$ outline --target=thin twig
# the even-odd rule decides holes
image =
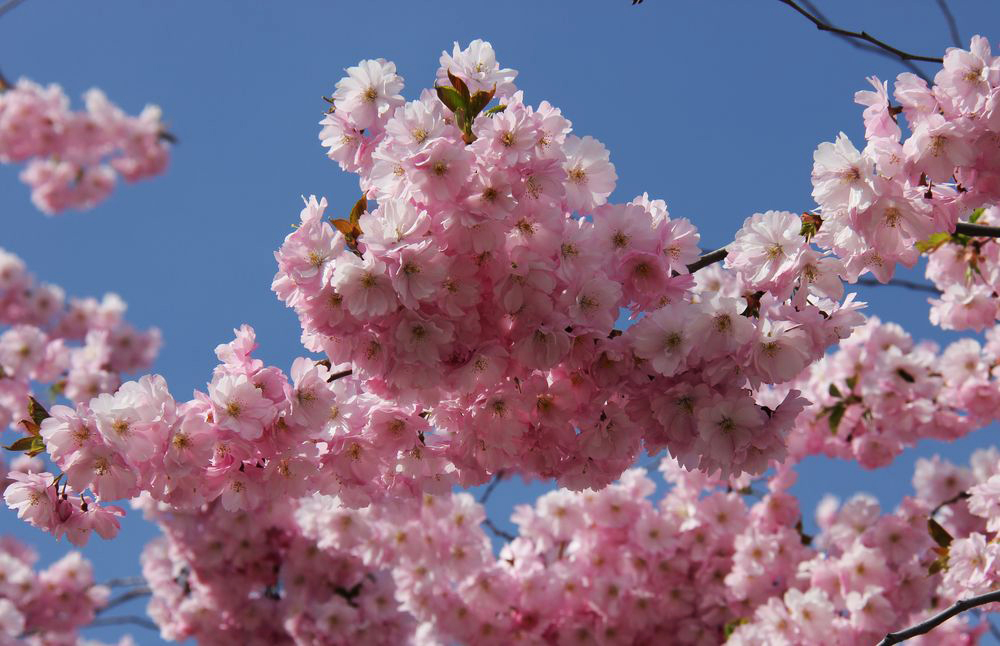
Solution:
[[[948,505],[952,504],[961,500],[967,499],[972,495],[968,492],[964,492],[964,491],[940,503],[931,511],[930,516],[932,518],[943,508]]]
[[[973,608],[990,603],[1000,601],[1000,589],[981,595],[958,601],[947,609],[919,624],[905,630],[887,634],[877,646],[890,646],[904,641],[916,636],[928,633],[934,628],[952,617]]]
[[[96,613],[99,614],[135,599],[145,597],[151,595],[151,590],[146,587],[128,591],[111,600],[103,607],[97,610]]]
[[[145,585],[146,581],[144,577],[138,576],[132,577],[116,578],[110,580],[103,584],[108,587],[120,587]]]
[[[353,373],[353,369],[345,369],[347,370],[340,371],[336,373],[331,374],[327,379],[329,383],[347,376],[349,376]]]
[[[951,37],[956,47],[962,48],[963,46],[962,39],[955,18],[947,4],[946,0],[937,0],[937,3],[947,23]]]
[[[958,222],[956,228],[955,233],[967,235],[971,237],[983,237],[1000,238],[1000,227],[964,222]]]
[[[484,525],[492,531],[495,535],[504,539],[509,542],[513,541],[516,537],[514,535],[501,529],[494,524],[491,519],[487,518],[483,521]]]
[[[938,295],[943,292],[932,285],[924,283],[920,283],[903,279],[894,278],[887,283],[883,283],[871,278],[862,278],[857,281],[857,284],[867,286],[895,286],[917,291]]]
[[[15,8],[25,0],[8,0],[1,5],[0,6],[0,16],[1,16]]]
[[[850,37],[838,35],[844,42],[857,49],[865,51],[894,60],[898,59],[895,55],[878,47],[865,42],[860,42]],[[921,78],[930,85],[932,80],[912,61],[904,60],[902,65]],[[830,22],[814,3],[809,0],[801,0],[801,3],[816,17],[826,23]]]
[[[800,6],[793,0],[777,0],[790,7],[813,23],[821,31],[826,31],[844,37],[852,38],[864,41],[893,54],[903,60],[919,61],[942,64],[943,60],[939,58],[912,54],[899,49],[872,36],[864,31],[857,32],[844,29],[825,22]]]
[[[701,269],[724,259],[729,254],[725,247],[723,247],[701,255],[698,260],[686,266],[690,274],[693,273]]]
[[[146,618],[137,616],[116,616],[114,617],[102,617],[96,618],[89,624],[82,628],[86,628],[129,624],[135,625],[159,632],[159,626],[152,621]]]
[[[479,498],[479,503],[485,505],[485,504],[501,481],[505,474],[505,470],[500,469],[495,475],[493,479],[486,488]]]

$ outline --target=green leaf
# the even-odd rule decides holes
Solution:
[[[832,435],[836,435],[840,424],[846,411],[846,406],[841,402],[830,408],[829,424]]]
[[[948,548],[952,542],[953,538],[947,530],[943,527],[933,518],[928,518],[928,529],[931,536],[935,543],[942,548]]]
[[[29,397],[28,411],[32,421],[37,425],[39,425],[46,419],[50,417],[50,415],[46,409],[33,397]]]
[[[741,617],[730,621],[724,627],[724,636],[728,639],[735,631],[740,625],[748,623],[749,619]]]
[[[466,104],[459,92],[452,88],[444,86],[434,86],[440,100],[450,111],[455,112],[464,108]]]
[[[7,450],[18,452],[30,451],[35,445],[35,438],[38,436],[29,436],[27,437],[23,437],[17,440],[10,445],[2,447]]]
[[[479,91],[472,95],[469,102],[469,114],[474,118],[487,106],[492,99],[495,93],[496,87],[494,86],[492,90],[488,92],[483,91]]]
[[[930,237],[923,241],[918,241],[915,246],[920,252],[925,253],[931,252],[937,249],[944,244],[950,241],[952,237],[951,234],[944,232],[932,234]]]
[[[33,445],[26,453],[29,457],[33,457],[37,455],[46,451],[46,446],[42,437],[40,436],[35,436],[31,439],[33,440]]]
[[[460,95],[464,99],[463,104],[468,105],[470,101],[470,92],[468,87],[463,80],[455,75],[449,70],[447,75],[452,86]]]
[[[364,192],[361,197],[352,208],[349,216],[349,220],[351,224],[357,227],[361,215],[367,212],[368,205],[367,196]]]
[[[348,221],[344,219],[332,219],[330,221],[332,225],[346,237],[353,235],[354,229],[353,225]]]
[[[986,209],[981,207],[974,210],[969,218],[969,222],[976,223],[980,219]]]
[[[500,104],[488,110],[485,114],[490,117],[503,112],[507,108],[507,104]]]
[[[845,381],[850,391],[852,392],[855,390],[858,380],[858,376],[854,375],[846,379]]]
[[[828,390],[830,395],[838,398],[842,398],[842,394],[838,388],[835,384],[831,383]]]
[[[935,548],[935,550],[938,554],[938,556],[931,564],[928,569],[928,574],[932,575],[947,569],[948,566],[949,548]]]

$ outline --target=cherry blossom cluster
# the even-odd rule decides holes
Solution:
[[[965,338],[950,344],[942,353],[934,342],[916,342],[901,326],[871,317],[833,352],[814,364],[792,384],[813,403],[796,421],[788,440],[790,457],[796,460],[819,453],[858,461],[863,467],[876,468],[889,464],[904,448],[913,446],[921,439],[956,440],[1000,417],[1000,325],[990,328],[985,345],[972,338]]]
[[[116,391],[122,382],[121,374],[147,370],[160,347],[159,330],[139,331],[123,320],[125,305],[116,295],[108,294],[100,302],[92,298],[66,300],[63,290],[55,286],[37,282],[18,257],[0,249],[0,324],[6,328],[0,333],[0,428],[10,427],[27,435],[10,446],[32,455],[45,450],[37,416],[41,410],[38,400],[48,398],[39,392],[40,387],[49,386],[49,396],[63,396],[74,404],[87,402],[97,395]],[[73,496],[74,491],[65,486],[57,488],[58,478],[47,472],[41,460],[32,460],[15,469],[7,478],[17,481],[5,491],[5,500],[24,520],[60,536],[64,534],[76,545],[84,544],[93,530],[108,539],[116,533],[121,510],[115,507],[100,508],[93,497]],[[81,428],[76,430],[81,442],[90,431]]]
[[[95,584],[92,565],[77,552],[71,552],[43,570],[33,569],[39,557],[32,548],[10,537],[0,537],[0,642],[7,646],[68,646],[94,643],[78,641],[78,630],[91,622],[97,612],[106,605],[110,595],[109,587]]]
[[[865,147],[860,153],[843,132],[833,143],[821,143],[814,154],[813,193],[823,220],[815,239],[821,247],[832,250],[844,261],[845,276],[850,280],[870,271],[881,283],[890,280],[897,262],[911,268],[921,253],[916,245],[935,233],[954,233],[957,221],[978,209],[1000,203],[1000,159],[995,150],[1000,128],[1000,60],[992,55],[987,39],[975,35],[968,50],[949,48],[931,86],[912,72],[898,75],[891,96],[887,83],[870,76],[873,91],[858,92],[854,99],[864,107]],[[944,297],[953,306],[981,296],[978,285],[957,283]],[[901,114],[910,133],[905,139],[898,121]]]
[[[327,201],[309,198],[298,226],[277,252],[279,268],[272,288],[300,317],[306,349],[326,353],[332,365],[351,371],[350,379],[377,409],[403,406],[412,418],[426,414],[433,428],[409,426],[396,446],[381,442],[372,447],[381,462],[396,462],[395,453],[421,445],[443,451],[463,485],[481,483],[498,470],[514,467],[576,489],[611,483],[644,448],[656,452],[666,447],[692,468],[729,473],[762,473],[770,459],[784,457],[784,433],[805,402],[794,393],[774,408],[765,408],[753,398],[758,384],[787,382],[862,320],[829,264],[810,251],[797,215],[771,212],[753,217],[766,241],[749,230],[743,253],[731,253],[736,269],[774,256],[772,236],[783,248],[781,262],[765,262],[771,273],[784,272],[785,251],[799,273],[785,272],[765,294],[698,295],[687,265],[699,258],[698,233],[689,220],[670,217],[664,202],[643,196],[623,205],[606,202],[617,179],[607,151],[597,140],[572,134],[570,122],[551,104],[528,105],[514,85],[515,71],[499,67],[490,44],[475,40],[468,48],[442,54],[436,89],[405,103],[394,64],[380,59],[363,61],[338,83],[320,136],[331,158],[359,176],[363,195],[347,220],[326,220]],[[623,332],[614,326],[624,310],[637,322]]]
[[[930,320],[944,329],[981,331],[995,324],[1000,316],[1000,242],[995,238],[982,238],[964,235],[941,236],[931,238],[926,247],[928,256],[926,275],[942,293],[940,297],[931,300]],[[977,224],[1000,226],[1000,210],[995,205],[978,211],[973,215]]]
[[[115,391],[122,382],[120,375],[148,370],[160,347],[159,330],[138,331],[124,320],[125,304],[116,294],[106,294],[102,300],[71,298],[67,301],[64,291],[59,286],[37,282],[19,257],[0,249],[0,326],[5,326],[0,333],[0,430],[28,418],[27,405],[34,386],[46,385],[75,403],[87,402],[96,395]]]
[[[743,618],[726,643],[735,645],[828,643],[835,644],[876,643],[884,634],[919,622],[959,600],[997,588],[1000,583],[1000,550],[994,541],[1000,462],[1000,454],[995,447],[974,452],[967,469],[937,458],[918,460],[913,479],[916,496],[905,498],[894,513],[881,515],[877,499],[861,493],[841,505],[833,496],[822,500],[815,515],[822,532],[812,542],[820,552],[797,565],[799,584],[757,606],[752,616]],[[938,626],[923,643],[974,644],[986,629],[985,622],[973,627],[958,620]]]
[[[144,497],[139,503],[165,532],[143,549],[142,570],[153,594],[148,610],[165,639],[181,641],[192,637],[200,644],[244,646],[355,644],[405,644],[416,628],[414,619],[401,609],[395,598],[393,581],[387,572],[371,571],[347,551],[331,555],[303,536],[291,513],[298,504],[292,499],[254,512],[228,512],[216,501],[197,511],[180,512]]]
[[[759,500],[750,505],[748,481],[717,481],[667,460],[661,468],[672,489],[655,504],[648,499],[656,487],[641,469],[627,471],[620,482],[598,491],[573,492],[559,490],[543,495],[533,507],[519,506],[512,517],[521,532],[494,557],[482,529],[483,509],[467,493],[425,498],[423,508],[383,505],[355,511],[323,495],[302,500],[296,515],[304,534],[330,555],[356,554],[372,569],[386,568],[391,572],[400,606],[418,620],[423,643],[529,644],[574,643],[630,644],[651,643],[668,631],[674,644],[717,644],[729,637],[733,644],[873,644],[887,632],[910,623],[972,591],[988,588],[1000,574],[992,564],[996,549],[975,553],[965,542],[982,542],[983,521],[965,512],[960,501],[940,512],[942,525],[951,532],[951,555],[932,568],[942,554],[927,526],[933,506],[945,500],[1000,471],[1000,455],[995,449],[976,453],[971,471],[938,460],[921,462],[914,480],[919,496],[906,499],[895,512],[881,515],[876,500],[861,494],[841,506],[829,499],[818,509],[819,537],[803,535],[797,500],[786,491],[796,477],[791,471],[778,471]],[[937,643],[974,643],[981,630],[959,621],[937,629]],[[970,567],[977,567],[977,580],[962,590],[955,585]],[[1000,486],[993,486],[988,504],[1000,506]],[[969,505],[985,504],[973,487]],[[959,517],[973,519],[960,527]]]
[[[127,115],[98,89],[91,89],[84,96],[86,111],[73,111],[61,87],[54,84],[44,87],[24,78],[11,86],[0,79],[0,163],[27,162],[20,179],[32,189],[32,201],[41,211],[51,215],[70,209],[88,209],[107,198],[113,189],[119,175],[131,182],[161,174],[169,162],[169,137],[163,126],[160,107],[149,105],[137,116]]]

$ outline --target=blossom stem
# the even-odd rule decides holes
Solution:
[[[818,30],[832,33],[843,37],[857,39],[869,43],[898,57],[904,61],[917,61],[942,64],[944,59],[940,58],[911,54],[899,49],[880,40],[863,31],[857,32],[844,29],[825,22],[804,9],[793,0],[778,0],[782,3],[790,7],[813,23]]]
[[[890,646],[904,641],[916,636],[925,634],[952,617],[973,608],[989,603],[1000,602],[1000,589],[985,594],[957,601],[953,605],[923,622],[905,630],[887,634],[877,646]]]

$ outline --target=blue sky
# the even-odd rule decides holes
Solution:
[[[607,145],[620,178],[613,200],[626,201],[643,192],[666,200],[673,215],[691,218],[700,228],[706,248],[726,244],[747,215],[772,208],[799,211],[812,206],[809,176],[813,149],[843,130],[857,143],[862,140],[861,108],[852,101],[871,73],[888,80],[904,69],[900,63],[860,51],[810,25],[777,0],[647,1],[633,8],[628,0],[343,3],[339,2],[130,2],[126,0],[29,0],[0,19],[0,69],[9,77],[61,83],[75,102],[92,85],[134,114],[147,102],[159,103],[179,142],[166,176],[120,189],[97,210],[49,219],[34,210],[13,166],[0,167],[0,246],[20,255],[38,277],[80,296],[116,291],[130,304],[129,319],[139,326],[159,325],[167,342],[154,370],[165,376],[177,398],[204,386],[216,361],[212,349],[244,321],[257,328],[261,359],[287,369],[301,350],[297,320],[269,291],[275,267],[272,254],[298,217],[301,195],[324,195],[345,213],[356,198],[356,180],[327,160],[317,138],[324,102],[345,68],[366,57],[395,60],[410,99],[432,83],[441,50],[479,37],[493,42],[502,65],[520,70],[517,82],[531,104],[547,98],[572,120],[577,134],[594,136]],[[845,497],[860,490],[876,493],[890,507],[909,490],[914,460],[936,452],[962,462],[974,448],[991,444],[989,428],[955,444],[927,443],[902,455],[890,469],[869,472],[846,463],[817,459],[805,463],[796,491],[809,511],[826,491]],[[938,56],[953,42],[934,0],[816,0],[838,25],[865,30],[914,53]],[[925,296],[890,287],[858,289],[871,314],[903,324],[915,337],[948,342],[952,337],[928,325]],[[83,551],[98,564],[100,580],[139,573],[138,552],[156,530],[131,514],[118,541],[96,541]],[[492,498],[488,513],[503,526],[513,505],[533,497],[543,486],[507,483]],[[13,533],[38,546],[47,563],[68,549],[24,526],[5,510],[0,513],[0,531]],[[978,2],[975,13],[953,2],[964,41],[981,25],[1000,25],[1000,4]],[[120,629],[94,630],[87,634],[111,638]],[[142,643],[160,643],[148,633],[135,633]]]

